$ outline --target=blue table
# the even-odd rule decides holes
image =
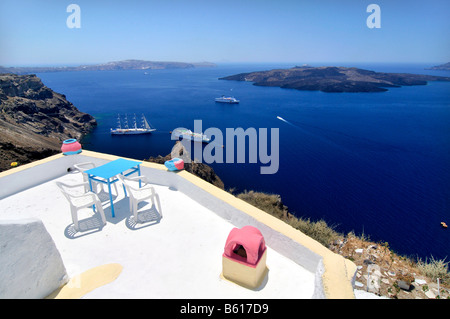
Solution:
[[[137,172],[140,177],[140,165],[142,162],[133,161],[120,158],[103,165],[85,171],[89,178],[89,185],[92,192],[92,180],[98,182],[103,183],[108,185],[108,190],[110,199],[111,207],[112,217],[115,217],[112,197],[111,190],[111,184],[117,182],[119,178],[113,178],[119,174],[126,176]],[[124,186],[125,195],[126,195],[126,191]],[[129,171],[128,172],[124,174],[125,171]]]

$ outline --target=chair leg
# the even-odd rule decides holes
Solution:
[[[78,222],[77,209],[75,207],[71,206],[71,213],[74,226],[74,229],[77,231],[79,231],[79,226]]]
[[[138,214],[137,210],[138,202],[139,201],[135,200],[133,202],[133,212],[134,218],[136,222],[137,224],[138,222]]]
[[[154,189],[152,187],[151,191],[152,193],[150,198],[151,198],[152,205],[154,206],[155,204],[154,198],[156,194],[155,193]]]
[[[133,199],[131,197],[127,197],[129,198],[129,210],[132,215],[133,212]]]
[[[104,225],[106,225],[106,220],[105,215],[101,204],[98,200],[97,202],[96,200],[98,211],[100,214],[103,224]]]
[[[162,210],[161,208],[160,199],[158,194],[155,194],[156,199],[158,206],[158,210],[160,214],[161,219],[163,216]]]

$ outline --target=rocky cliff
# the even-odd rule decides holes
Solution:
[[[187,151],[185,147],[177,140],[171,154],[164,156],[151,157],[146,161],[153,162],[160,164],[164,164],[166,160],[167,161],[175,157],[183,159],[185,161],[184,168],[187,171],[218,187],[224,190],[224,184],[223,182],[211,167],[206,164],[191,160],[191,155]]]
[[[13,161],[22,164],[46,157],[53,154],[59,153],[63,141],[69,138],[79,139],[97,125],[96,121],[91,115],[81,112],[61,94],[57,93],[46,87],[36,75],[0,74],[0,171],[10,168]]]

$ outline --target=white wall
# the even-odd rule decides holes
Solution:
[[[0,221],[0,299],[31,299],[44,298],[68,281],[68,277],[62,259],[51,237],[40,220],[34,219],[27,219],[16,221]]]

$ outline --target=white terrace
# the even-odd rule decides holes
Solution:
[[[354,264],[329,250],[290,226],[185,171],[170,172],[162,165],[144,162],[141,166],[141,173],[151,181],[160,199],[160,208],[148,204],[139,206],[141,223],[136,223],[130,214],[128,201],[121,184],[117,183],[118,195],[114,194],[115,217],[112,218],[108,195],[100,192],[107,223],[104,227],[92,209],[86,208],[81,215],[79,232],[74,231],[68,202],[54,182],[77,183],[82,181],[82,174],[72,168],[75,163],[92,162],[99,166],[119,157],[88,151],[75,155],[65,156],[61,154],[0,173],[0,298],[45,298],[67,280],[105,265],[117,267],[101,269],[100,274],[82,277],[75,285],[86,287],[82,298],[321,298],[354,298],[353,284],[356,268]],[[227,280],[221,276],[224,247],[228,235],[234,227],[240,228],[249,224],[260,230],[268,247],[267,256],[268,275],[257,289],[248,289]],[[55,280],[45,276],[43,269],[56,269],[46,247],[26,244],[21,237],[38,232],[47,231],[62,261],[61,273],[63,277]],[[37,231],[35,225],[42,223],[45,227]],[[39,240],[47,235],[39,234]],[[38,259],[40,265],[32,265]]]

